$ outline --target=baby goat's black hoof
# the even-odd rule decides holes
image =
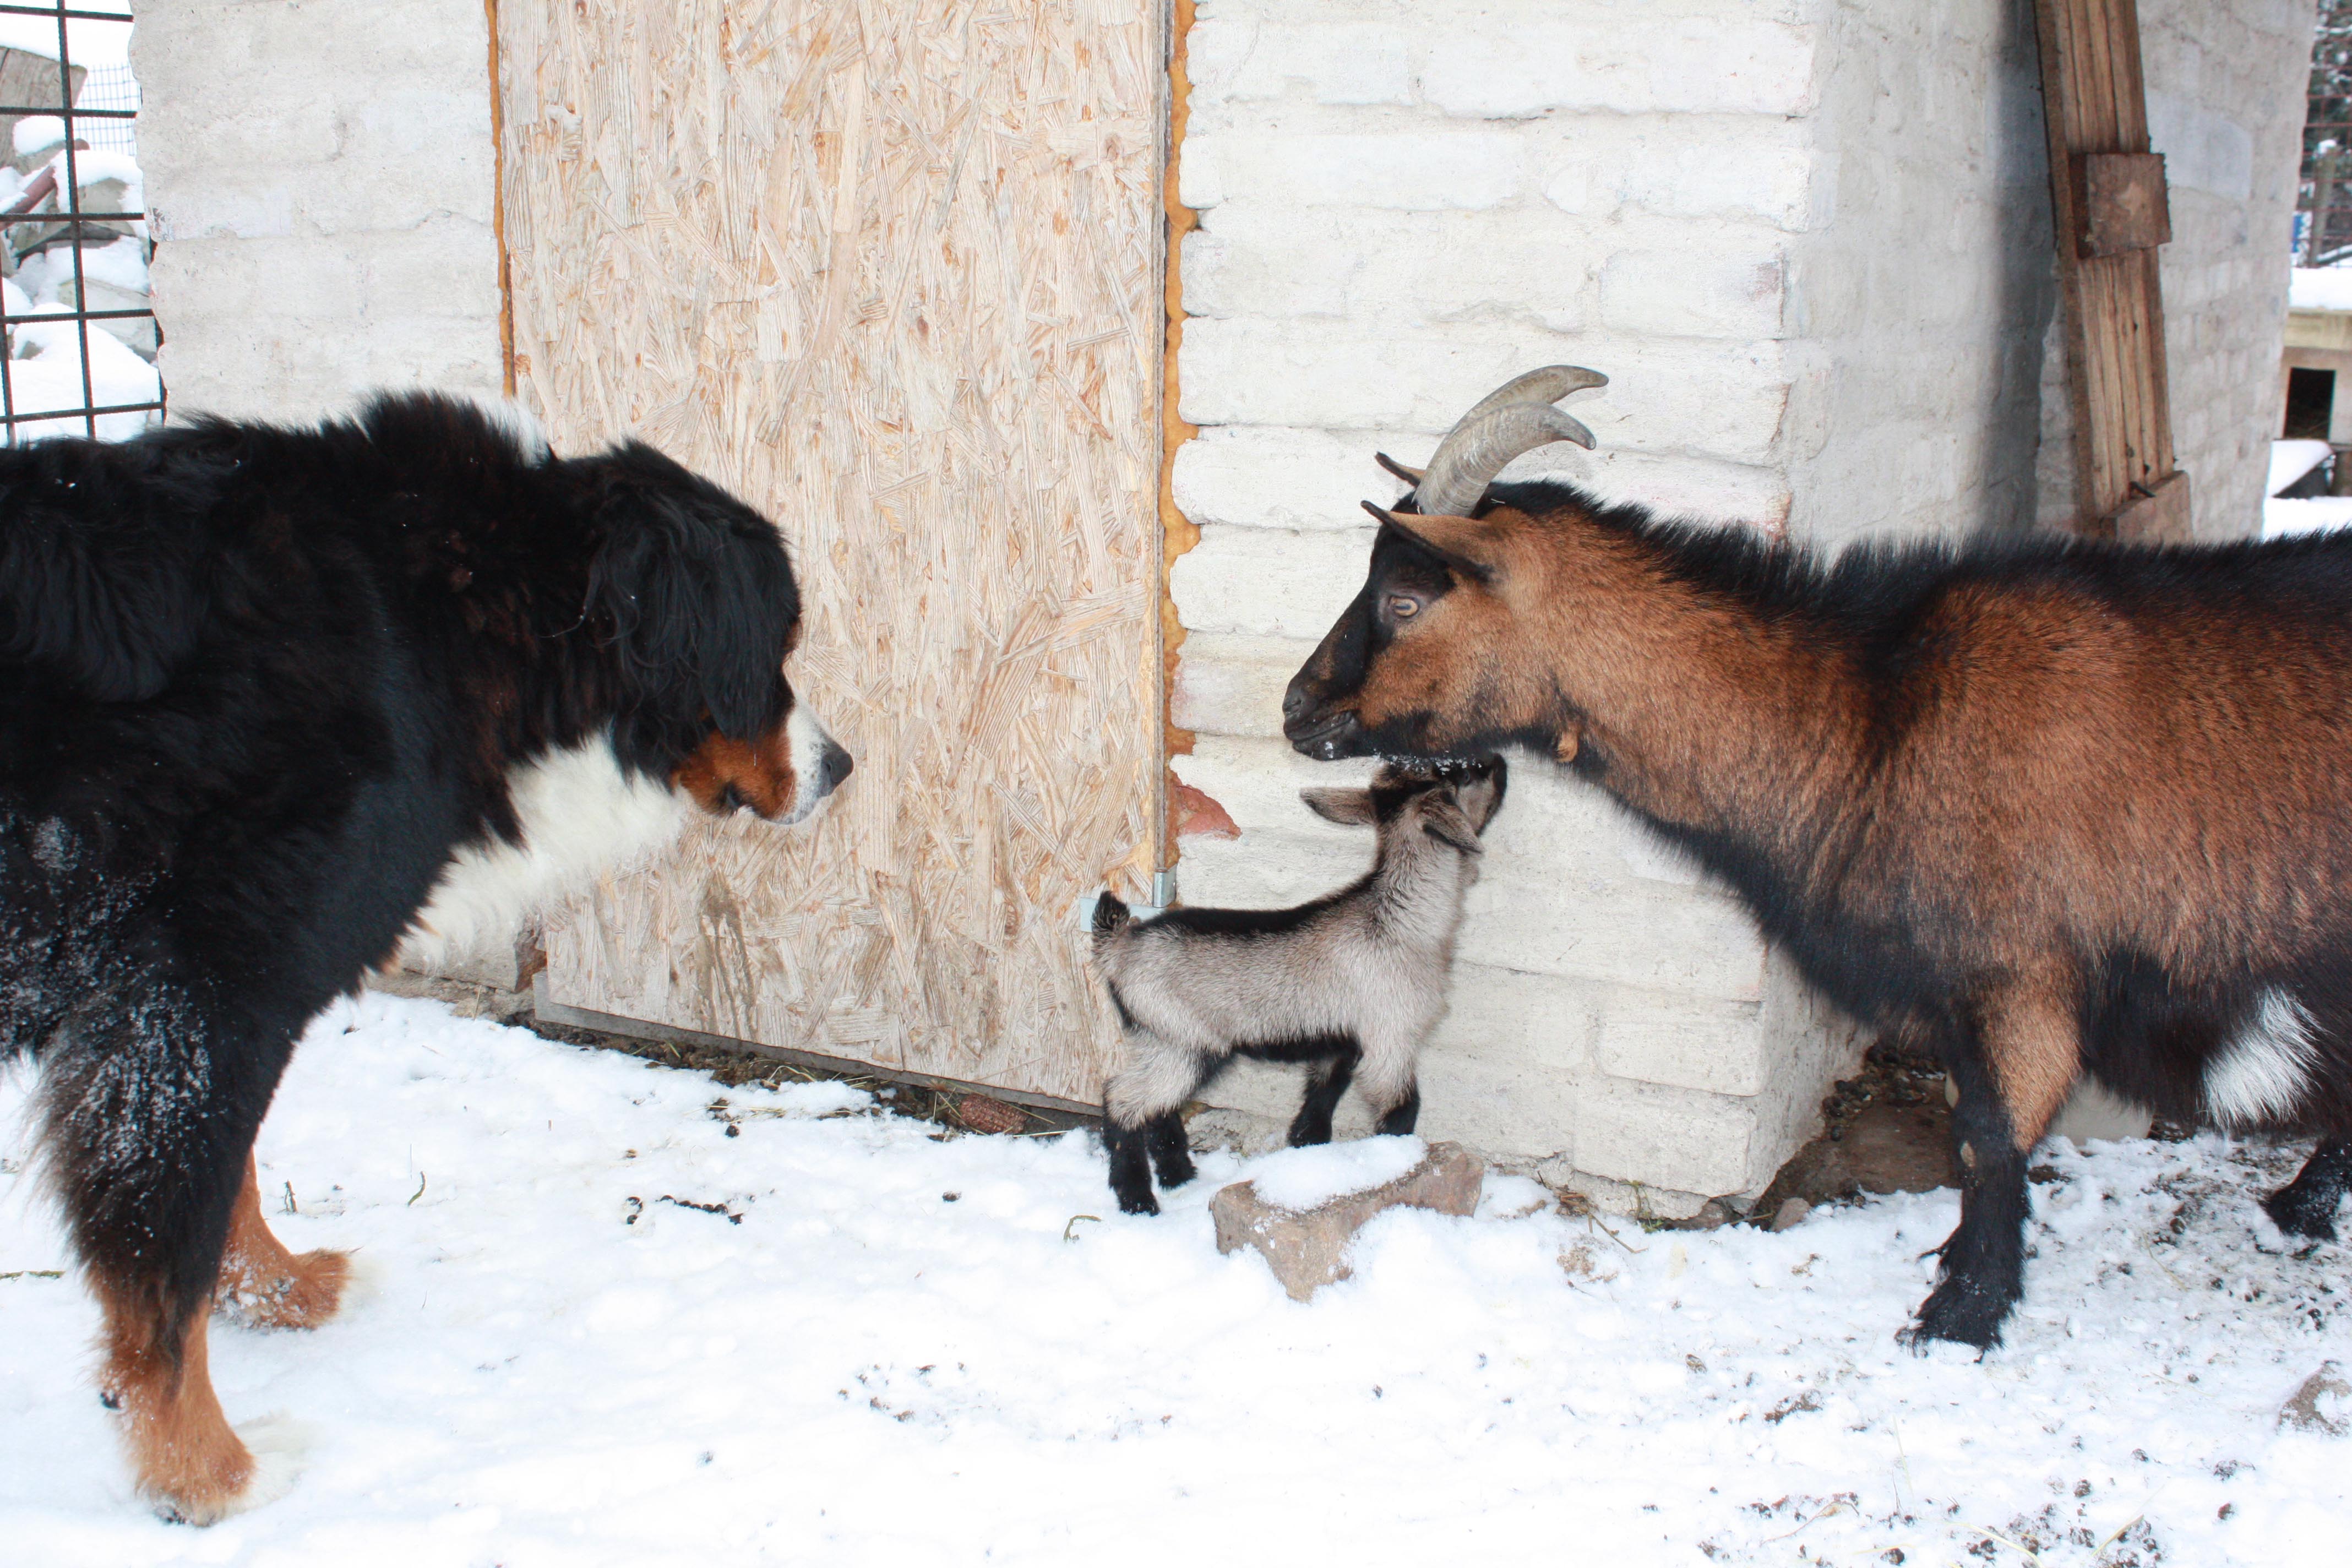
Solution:
[[[1160,1205],[1153,1193],[1147,1189],[1139,1193],[1120,1193],[1117,1194],[1119,1207],[1122,1213],[1134,1215],[1155,1215],[1160,1212]]]
[[[1171,1111],[1155,1120],[1150,1127],[1149,1141],[1150,1154],[1162,1189],[1181,1186],[1192,1180],[1197,1173],[1190,1155],[1187,1133],[1180,1115]]]
[[[1294,1121],[1288,1129],[1287,1142],[1289,1147],[1304,1147],[1329,1143],[1332,1134],[1332,1126],[1328,1118],[1311,1119],[1302,1116]]]

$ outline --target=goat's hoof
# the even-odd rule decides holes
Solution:
[[[1147,1191],[1139,1194],[1118,1194],[1118,1205],[1122,1213],[1133,1215],[1154,1215],[1161,1212],[1156,1198],[1150,1192]]]
[[[1916,1353],[1925,1354],[1937,1342],[1958,1343],[1979,1351],[1979,1356],[2000,1342],[2002,1325],[2013,1303],[2013,1298],[2001,1297],[1955,1279],[1939,1284],[1919,1309],[1913,1322],[1898,1333],[1898,1341]]]
[[[2335,1241],[2338,1237],[2335,1217],[2342,1195],[2338,1193],[2314,1191],[2291,1184],[2263,1200],[2263,1207],[2281,1231],[2315,1241]]]
[[[1328,1123],[1310,1124],[1294,1123],[1288,1131],[1287,1142],[1290,1147],[1305,1147],[1327,1144],[1331,1141],[1332,1129]]]
[[[1192,1182],[1198,1173],[1189,1157],[1181,1155],[1174,1158],[1161,1161],[1156,1165],[1160,1187],[1165,1189],[1179,1187]]]

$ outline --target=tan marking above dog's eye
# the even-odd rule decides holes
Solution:
[[[1391,615],[1397,619],[1408,619],[1417,615],[1421,606],[1416,599],[1404,595],[1391,595],[1387,602],[1387,607]]]

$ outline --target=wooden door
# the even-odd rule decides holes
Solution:
[[[793,545],[809,618],[790,676],[857,765],[816,824],[786,830],[745,818],[693,827],[677,852],[581,900],[548,938],[548,994],[576,1009],[1068,1100],[1095,1101],[1117,1032],[1086,971],[1076,901],[1102,885],[1140,897],[1158,861],[1162,772],[1159,644],[1160,137],[1164,75],[1157,0],[1078,0],[1006,6],[990,0],[500,0],[496,9],[503,203],[517,392],[568,451],[635,432],[767,510]]]

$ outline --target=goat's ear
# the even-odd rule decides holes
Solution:
[[[1454,797],[1449,793],[1432,796],[1423,809],[1423,828],[1430,836],[1467,855],[1477,856],[1485,852],[1477,830]]]
[[[1488,772],[1457,786],[1456,792],[1465,814],[1480,832],[1489,826],[1499,810],[1507,787],[1507,774],[1502,758],[1494,758]]]
[[[1501,584],[1505,567],[1498,530],[1486,521],[1468,518],[1394,513],[1365,500],[1363,508],[1383,525],[1466,578],[1491,588]]]
[[[1345,826],[1373,826],[1377,821],[1371,791],[1360,788],[1318,787],[1301,790],[1301,798],[1310,810],[1327,821]]]

